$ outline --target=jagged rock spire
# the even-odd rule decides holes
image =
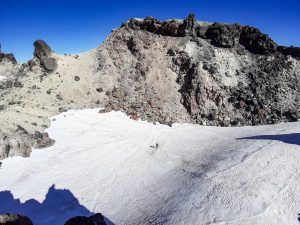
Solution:
[[[39,57],[37,58],[41,58],[43,56],[49,56],[52,52],[51,48],[49,46],[45,41],[41,40],[36,40],[34,43],[35,50],[34,51],[34,56]]]
[[[186,19],[185,18],[183,22],[184,28],[184,36],[196,36],[195,31],[195,27],[196,21],[195,14],[191,13],[191,15],[190,13]]]
[[[51,57],[52,50],[46,42],[42,40],[38,40],[34,42],[35,51],[34,49],[34,56],[40,61],[40,65],[44,67],[47,71],[52,71],[56,69],[57,64],[55,59]]]

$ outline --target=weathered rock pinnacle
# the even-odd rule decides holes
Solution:
[[[51,57],[52,51],[45,41],[41,40],[38,40],[34,42],[35,51],[34,49],[34,56],[38,58],[40,62],[41,66],[42,66],[48,71],[52,71],[56,69],[57,64],[55,59]]]

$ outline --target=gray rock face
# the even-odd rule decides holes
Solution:
[[[4,214],[0,215],[0,225],[33,225],[33,224],[29,218],[25,216],[21,216],[21,215],[6,213],[8,214]]]
[[[104,222],[104,217],[99,213],[96,214],[89,217],[81,216],[79,216],[75,217],[68,220],[64,225],[106,225],[105,220]]]
[[[51,56],[52,51],[45,41],[41,40],[38,40],[34,42],[35,51],[34,49],[34,56],[38,58],[40,62],[41,66],[42,66],[48,71],[52,71],[56,69],[57,65],[56,60],[53,58]]]
[[[243,27],[237,24],[232,25],[216,23],[210,25],[195,23],[197,37],[187,33],[182,38],[178,32],[183,25],[181,21],[168,21],[160,22],[152,18],[150,24],[147,20],[147,32],[143,32],[143,21],[139,20],[135,21],[131,20],[128,24],[123,25],[124,30],[113,34],[109,44],[104,44],[108,51],[115,54],[114,58],[124,61],[122,44],[134,39],[130,46],[134,51],[133,57],[130,63],[135,69],[135,73],[126,74],[124,65],[117,66],[118,74],[125,74],[118,79],[123,81],[119,86],[117,91],[107,92],[109,100],[106,106],[107,110],[123,110],[132,115],[137,115],[143,119],[154,121],[158,121],[169,124],[175,122],[189,122],[208,125],[227,126],[269,124],[285,121],[296,121],[300,116],[299,112],[300,106],[299,100],[300,92],[299,61],[288,57],[277,50],[277,45],[267,35],[263,34],[257,29],[249,27]],[[160,73],[159,79],[155,84],[151,83],[153,73]],[[162,32],[162,26],[171,26],[175,29],[167,29]],[[164,57],[158,61],[152,60],[156,57]],[[150,101],[154,103],[154,107],[146,103]],[[167,37],[177,35],[177,39]],[[155,24],[156,29],[148,28]],[[167,91],[161,87],[168,86]],[[174,83],[170,81],[174,75]],[[166,76],[170,80],[163,80]],[[149,30],[155,30],[154,34]],[[166,37],[157,36],[162,35]]]

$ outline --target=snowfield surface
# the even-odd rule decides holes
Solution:
[[[51,148],[34,150],[29,158],[16,157],[4,159],[0,168],[0,213],[9,212],[22,213],[32,218],[35,225],[61,225],[71,216],[101,212],[111,224],[143,224],[252,225],[299,225],[298,216],[300,209],[300,122],[266,126],[225,128],[183,124],[175,124],[171,127],[163,125],[131,120],[122,112],[114,112],[99,114],[97,108],[77,111],[68,111],[52,118],[51,126],[47,131],[56,142]]]
[[[5,80],[7,78],[4,76],[0,75],[0,81]]]

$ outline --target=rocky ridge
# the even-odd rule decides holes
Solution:
[[[0,225],[33,225],[33,224],[29,218],[25,216],[14,214],[6,213],[8,214],[0,214]]]
[[[295,121],[299,120],[300,73],[299,48],[278,46],[270,37],[253,27],[236,24],[197,22],[194,15],[190,15],[184,20],[176,20],[160,21],[150,17],[143,19],[131,19],[113,32],[99,48],[77,55],[57,55],[42,39],[35,42],[34,58],[25,64],[17,64],[10,60],[0,60],[0,75],[4,77],[0,82],[0,159],[14,155],[29,156],[32,147],[37,148],[48,146],[54,143],[43,130],[49,125],[48,117],[72,109],[103,107],[102,111],[119,110],[126,112],[133,118],[168,124],[183,122],[217,126],[231,126],[256,125]]]
[[[82,216],[78,216],[71,218],[64,223],[66,225],[106,225],[106,223],[102,214],[101,213],[97,213],[88,217]],[[33,225],[32,221],[28,217],[21,215],[8,213],[6,214],[0,214],[0,225]]]

